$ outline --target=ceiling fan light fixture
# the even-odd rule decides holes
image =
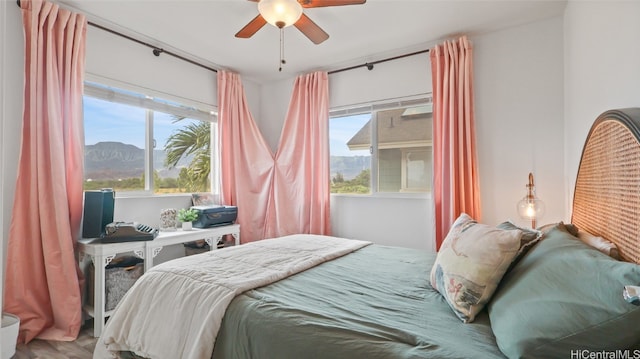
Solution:
[[[303,13],[303,9],[297,0],[260,0],[258,4],[258,9],[263,18],[269,23],[279,28],[287,27],[296,23]]]

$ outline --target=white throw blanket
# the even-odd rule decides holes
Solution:
[[[121,300],[107,324],[94,352],[94,359],[114,358],[114,351],[132,351],[147,358],[158,359],[203,359],[211,357],[216,337],[227,307],[235,296],[245,291],[272,283],[320,264],[344,255],[370,244],[366,242],[319,235],[294,235],[265,240],[169,261],[154,267],[142,276]]]

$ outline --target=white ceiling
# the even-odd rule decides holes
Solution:
[[[566,1],[539,0],[535,1],[513,0],[498,1],[478,0],[472,1],[369,0],[362,5],[305,9],[305,13],[331,36],[328,40],[316,46],[294,27],[285,28],[285,58],[287,62],[279,74],[279,29],[267,24],[250,39],[235,38],[234,34],[258,14],[257,3],[244,0],[65,0],[60,2],[86,14],[90,21],[109,27],[213,67],[237,71],[244,77],[261,83],[279,80],[313,70],[331,70],[428,48],[441,40],[464,34],[475,35],[559,15],[563,12]]]

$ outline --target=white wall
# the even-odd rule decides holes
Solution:
[[[564,19],[565,59],[565,154],[566,158],[565,173],[567,198],[572,200],[573,191],[582,149],[591,125],[599,115],[607,110],[640,106],[640,23],[638,19],[640,12],[640,2],[593,2],[571,1],[566,8]],[[571,201],[567,200],[566,214],[569,218]]]
[[[272,153],[276,153],[280,139],[282,127],[287,113],[295,79],[293,78],[261,86],[260,92],[261,104],[259,112],[252,112],[254,119],[260,130],[265,140],[271,149]]]
[[[159,228],[160,224],[160,213],[162,209],[169,208],[173,208],[178,209],[183,208],[187,208],[191,206],[191,196],[187,194],[185,195],[174,195],[146,197],[117,197],[114,206],[114,221],[137,222]],[[154,264],[158,264],[171,259],[183,256],[184,250],[182,245],[174,245],[163,248],[162,250],[154,260]]]
[[[6,73],[5,62],[5,46],[7,42],[6,38],[7,34],[6,25],[6,2],[2,1],[0,5],[0,78],[4,78]],[[0,247],[0,284],[0,308],[3,308],[4,267],[5,259],[5,250],[3,215],[3,210],[4,206],[0,199],[0,243],[3,243]],[[5,91],[6,84],[4,80],[0,86],[0,169],[4,163],[3,150],[4,145],[3,134],[3,127],[5,115]],[[0,193],[2,193],[4,180],[0,176]],[[2,339],[0,335],[0,340]]]
[[[23,80],[24,56],[24,44],[21,15],[20,10],[14,2],[2,1],[0,15],[0,27],[2,31],[0,46],[2,50],[0,57],[2,85],[3,90],[1,94],[2,104],[0,111],[0,122],[2,129],[1,133],[0,150],[2,169],[0,173],[1,200],[2,215],[1,219],[2,253],[2,260],[0,272],[4,273],[9,228],[14,197],[17,168],[20,149],[20,140],[22,117]],[[4,287],[4,275],[2,284]]]
[[[94,27],[88,25],[87,36],[86,65],[87,78],[116,86],[120,85],[131,86],[142,91],[149,95],[156,96],[205,109],[217,109],[217,76],[215,72],[194,65],[166,54],[158,56],[153,55],[152,49]],[[253,112],[258,113],[260,106],[260,86],[250,81],[242,81],[250,107]],[[141,35],[131,35],[139,39]]]
[[[411,248],[427,251],[434,251],[433,214],[431,198],[421,197],[414,198],[374,197],[363,197],[344,195],[332,195],[331,204],[331,220],[333,235],[355,239],[367,240],[378,244]]]
[[[496,224],[509,219],[523,226],[531,225],[517,216],[516,204],[526,193],[529,171],[534,173],[538,197],[546,203],[546,214],[538,221],[538,225],[565,220],[564,212],[565,204],[563,170],[563,52],[562,17],[547,20],[473,37],[474,53],[476,125],[483,221],[488,224]]]
[[[329,76],[330,100],[330,107],[336,108],[358,104],[366,104],[372,102],[410,96],[431,94],[431,70],[428,52],[416,55],[378,64],[370,71],[363,67],[334,74]],[[424,49],[429,48],[426,44]]]
[[[215,73],[211,71],[188,63],[181,60],[165,54],[156,57],[150,48],[133,42],[89,25],[87,29],[86,56],[86,73],[126,83],[150,90],[157,93],[171,95],[172,99],[205,104],[211,106],[215,105],[217,97],[217,87]],[[149,95],[158,95],[153,93]]]

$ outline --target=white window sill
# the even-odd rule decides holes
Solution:
[[[427,200],[432,198],[431,192],[415,193],[408,193],[385,193],[363,194],[334,193],[331,194],[331,197],[336,197],[359,198],[377,198],[400,199],[408,199]]]
[[[181,193],[159,194],[155,194],[149,191],[122,191],[120,192],[116,191],[116,199],[121,198],[133,199],[140,198],[140,199],[145,198],[155,198],[178,197],[187,197],[191,198],[192,194],[190,193]]]

